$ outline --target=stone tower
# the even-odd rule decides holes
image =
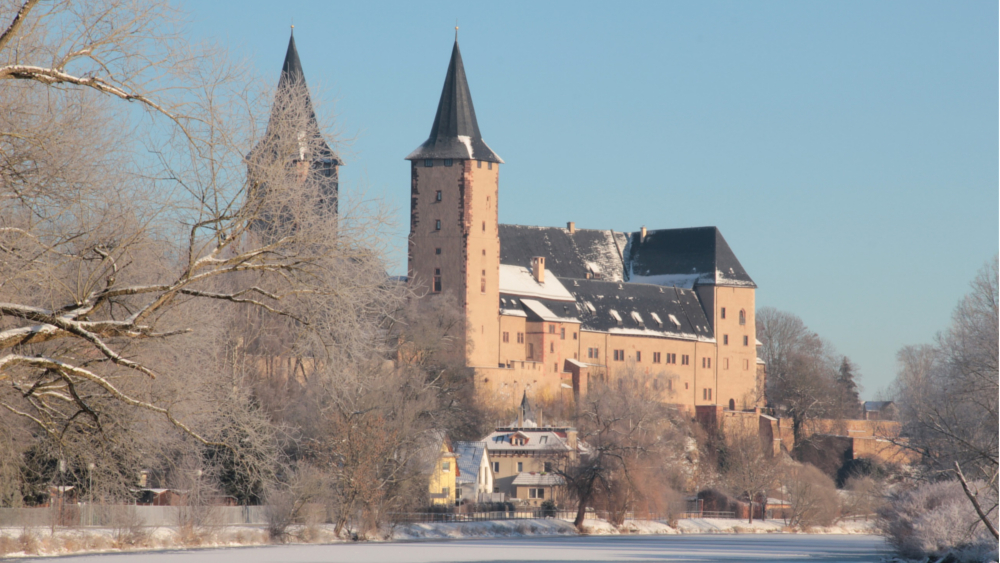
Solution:
[[[408,275],[411,285],[420,293],[453,295],[466,314],[468,339],[467,366],[497,368],[499,355],[499,286],[498,181],[499,165],[504,162],[483,141],[478,125],[458,43],[456,38],[430,137],[406,158],[411,162],[411,222],[408,253]]]
[[[321,204],[334,219],[337,214],[339,187],[338,169],[342,162],[324,138],[316,118],[294,39],[293,32],[290,37],[267,127],[264,137],[247,156],[248,173],[251,183],[250,195],[266,193],[270,188],[266,179],[259,178],[253,168],[259,163],[266,167],[277,159],[296,170],[301,180],[315,184],[310,188],[319,191]],[[280,210],[258,220],[260,231],[266,222],[269,229],[286,222]]]

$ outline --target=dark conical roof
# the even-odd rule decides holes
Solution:
[[[430,159],[441,159],[480,160],[499,163],[504,162],[484,142],[480,133],[459,47],[456,39],[441,95],[437,111],[429,138],[405,159],[409,160]]]
[[[309,121],[303,134],[309,137],[319,139],[317,154],[313,155],[314,159],[329,161],[338,166],[343,164],[324,139],[314,112],[308,88],[294,38],[294,32],[290,37],[277,88],[279,93],[271,110],[267,135],[280,128],[273,126],[276,119],[282,119],[285,108],[280,106],[279,100],[280,92],[290,88],[302,88],[304,97],[304,103],[309,113]]]

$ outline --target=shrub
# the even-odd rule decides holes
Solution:
[[[929,557],[933,559],[950,556],[952,561],[979,561],[997,558],[997,544],[981,522],[957,481],[944,481],[935,483],[927,483],[908,490],[898,491],[889,495],[887,502],[878,513],[880,530],[890,544],[904,557],[922,558]]]
[[[854,478],[869,477],[878,481],[885,479],[889,473],[883,465],[877,460],[869,458],[859,458],[857,459],[850,459],[844,462],[837,471],[836,476],[836,486],[841,489],[845,488],[849,479]]]
[[[545,501],[541,505],[542,513],[543,517],[550,518],[554,518],[556,514],[556,510],[557,508],[555,502],[550,499]]]
[[[833,480],[817,468],[809,464],[789,466],[785,471],[783,482],[790,501],[790,526],[802,528],[813,526],[827,526],[833,524],[839,515],[840,506],[839,499]]]

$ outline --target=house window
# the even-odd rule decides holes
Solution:
[[[566,330],[563,326],[563,328],[560,328],[560,338],[561,340],[565,340],[566,334]]]
[[[450,462],[448,461],[444,461],[446,462],[442,462],[442,472],[449,472],[451,468],[450,467]]]
[[[749,360],[745,360],[747,359],[743,360],[743,369],[745,370],[749,370]]]
[[[540,488],[529,488],[528,490],[530,499],[545,499],[544,493],[544,489]]]
[[[457,486],[455,491],[456,497],[456,499],[461,499],[462,495],[462,488],[458,487]]]
[[[447,167],[449,167],[453,166],[453,160],[451,159],[445,159],[444,161],[444,165]]]
[[[483,161],[479,160],[477,162],[477,168],[482,168],[482,162]]]
[[[425,159],[424,163],[425,167],[429,167],[427,168],[433,167],[433,160],[431,159]]]
[[[550,353],[554,353],[554,342],[550,342]]]
[[[433,283],[433,293],[440,293],[442,290],[441,271],[438,267],[434,270]]]
[[[509,332],[503,332],[502,335],[502,341],[505,343],[509,343]]]
[[[741,325],[745,325],[746,323],[746,315],[745,310],[741,310],[739,313],[739,324]]]
[[[522,344],[524,343],[524,333],[520,332],[518,332],[517,335],[517,343]]]
[[[533,343],[529,343],[528,346],[528,358],[533,358],[534,354],[534,352]]]
[[[486,278],[482,276],[481,281],[481,293],[484,294],[486,293]]]
[[[728,335],[723,335],[723,343],[724,345],[728,345],[729,344]]]
[[[553,372],[559,373],[558,367],[558,363],[554,363],[553,366]]]
[[[654,352],[653,355],[653,363],[660,363],[661,361],[661,353],[659,352]]]
[[[708,388],[703,388],[703,400],[711,400],[712,398],[712,389]]]
[[[682,365],[690,365],[690,359],[689,355],[682,355]]]
[[[625,355],[624,350],[615,350],[613,351],[614,355],[614,360],[617,361],[624,361],[625,359]]]
[[[546,461],[545,463],[544,461],[544,472],[552,472],[552,462],[550,462]]]
[[[486,250],[484,249],[482,249],[481,253],[485,258],[486,254]]]
[[[636,362],[640,362],[641,360],[641,351],[636,351]]]
[[[547,331],[551,334],[554,334],[555,332],[556,327],[554,324],[550,324],[548,328],[549,330]]]
[[[573,340],[577,340],[578,339],[577,336],[577,332],[573,332]]]
[[[724,358],[723,361],[723,369],[729,370],[729,358]]]
[[[748,346],[748,337],[749,336],[745,335],[743,337],[743,344],[744,346]]]
[[[689,383],[685,383],[685,390],[689,389]]]
[[[721,314],[721,319],[725,319],[726,317],[726,311],[725,307],[722,307],[720,312]]]
[[[492,170],[493,168],[493,164],[494,163],[490,162],[488,164],[488,170]]]
[[[440,219],[437,219],[435,223],[435,230],[440,231],[442,227],[442,223]]]
[[[675,353],[668,353],[668,363],[675,364],[677,363],[677,357]]]
[[[436,191],[435,201],[440,202],[441,202],[443,198],[442,192],[443,191],[440,190]]]
[[[441,248],[436,248],[435,251],[435,255],[440,255],[441,253]]]
[[[494,473],[499,473],[500,471],[500,462],[492,462],[493,468]],[[499,491],[494,491],[497,492]]]
[[[448,487],[442,487],[442,493],[445,497],[449,497],[450,495],[450,488]]]
[[[523,472],[523,462],[517,462],[516,464],[517,472]]]
[[[500,492],[499,487],[494,487],[493,491],[494,493],[498,493]]]
[[[707,357],[703,357],[702,366],[704,368],[711,368],[711,358]]]
[[[486,230],[486,225],[484,220],[482,223],[482,231],[485,232]]]

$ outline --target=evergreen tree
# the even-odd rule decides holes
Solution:
[[[846,418],[860,418],[861,412],[861,407],[858,387],[855,381],[856,373],[856,367],[848,357],[844,356],[842,360],[838,375],[836,382],[838,390],[840,394],[841,412],[842,416]]]

